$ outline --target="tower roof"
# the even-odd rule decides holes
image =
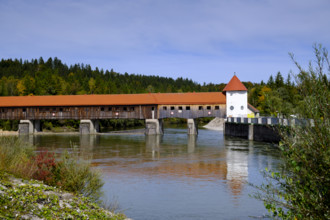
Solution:
[[[247,89],[243,84],[238,78],[235,74],[223,90],[223,92],[230,91],[247,91]]]

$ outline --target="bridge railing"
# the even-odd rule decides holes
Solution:
[[[312,125],[313,127],[314,121],[311,119],[298,119],[294,118],[288,119],[284,118],[266,117],[251,118],[241,117],[228,117],[226,121],[232,123],[251,124],[270,125],[279,125],[286,126],[305,125]]]

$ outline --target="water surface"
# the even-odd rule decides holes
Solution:
[[[274,145],[233,138],[224,137],[222,132],[200,129],[198,136],[186,135],[186,129],[174,128],[167,128],[163,136],[146,136],[141,133],[87,135],[81,136],[77,134],[37,135],[31,141],[38,146],[38,150],[47,150],[61,152],[65,149],[71,151],[75,147],[83,158],[91,158],[93,164],[101,170],[105,184],[103,188],[105,193],[104,199],[110,201],[116,201],[127,216],[136,220],[163,219],[246,219],[262,216],[267,213],[261,202],[254,199],[249,196],[255,190],[246,183],[260,184],[263,180],[260,171],[266,167],[275,169],[279,162],[278,153]]]

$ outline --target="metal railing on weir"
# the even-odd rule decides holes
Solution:
[[[228,117],[226,120],[227,122],[232,123],[251,124],[270,125],[279,125],[286,126],[305,125],[309,125],[313,126],[314,124],[314,120],[312,119],[300,119],[292,118],[288,119],[284,118],[266,117],[249,118],[245,117]]]

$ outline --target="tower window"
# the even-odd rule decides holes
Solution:
[[[234,106],[230,106],[230,110],[234,110]]]
[[[163,106],[163,110],[167,111],[165,110],[167,110],[167,106]]]
[[[190,106],[186,106],[186,110],[190,110]]]
[[[199,106],[199,110],[203,110],[203,106]]]
[[[207,106],[207,110],[211,110],[211,106]]]
[[[244,106],[241,106],[241,110],[244,110]]]
[[[215,110],[219,110],[220,109],[219,106],[215,106]]]

